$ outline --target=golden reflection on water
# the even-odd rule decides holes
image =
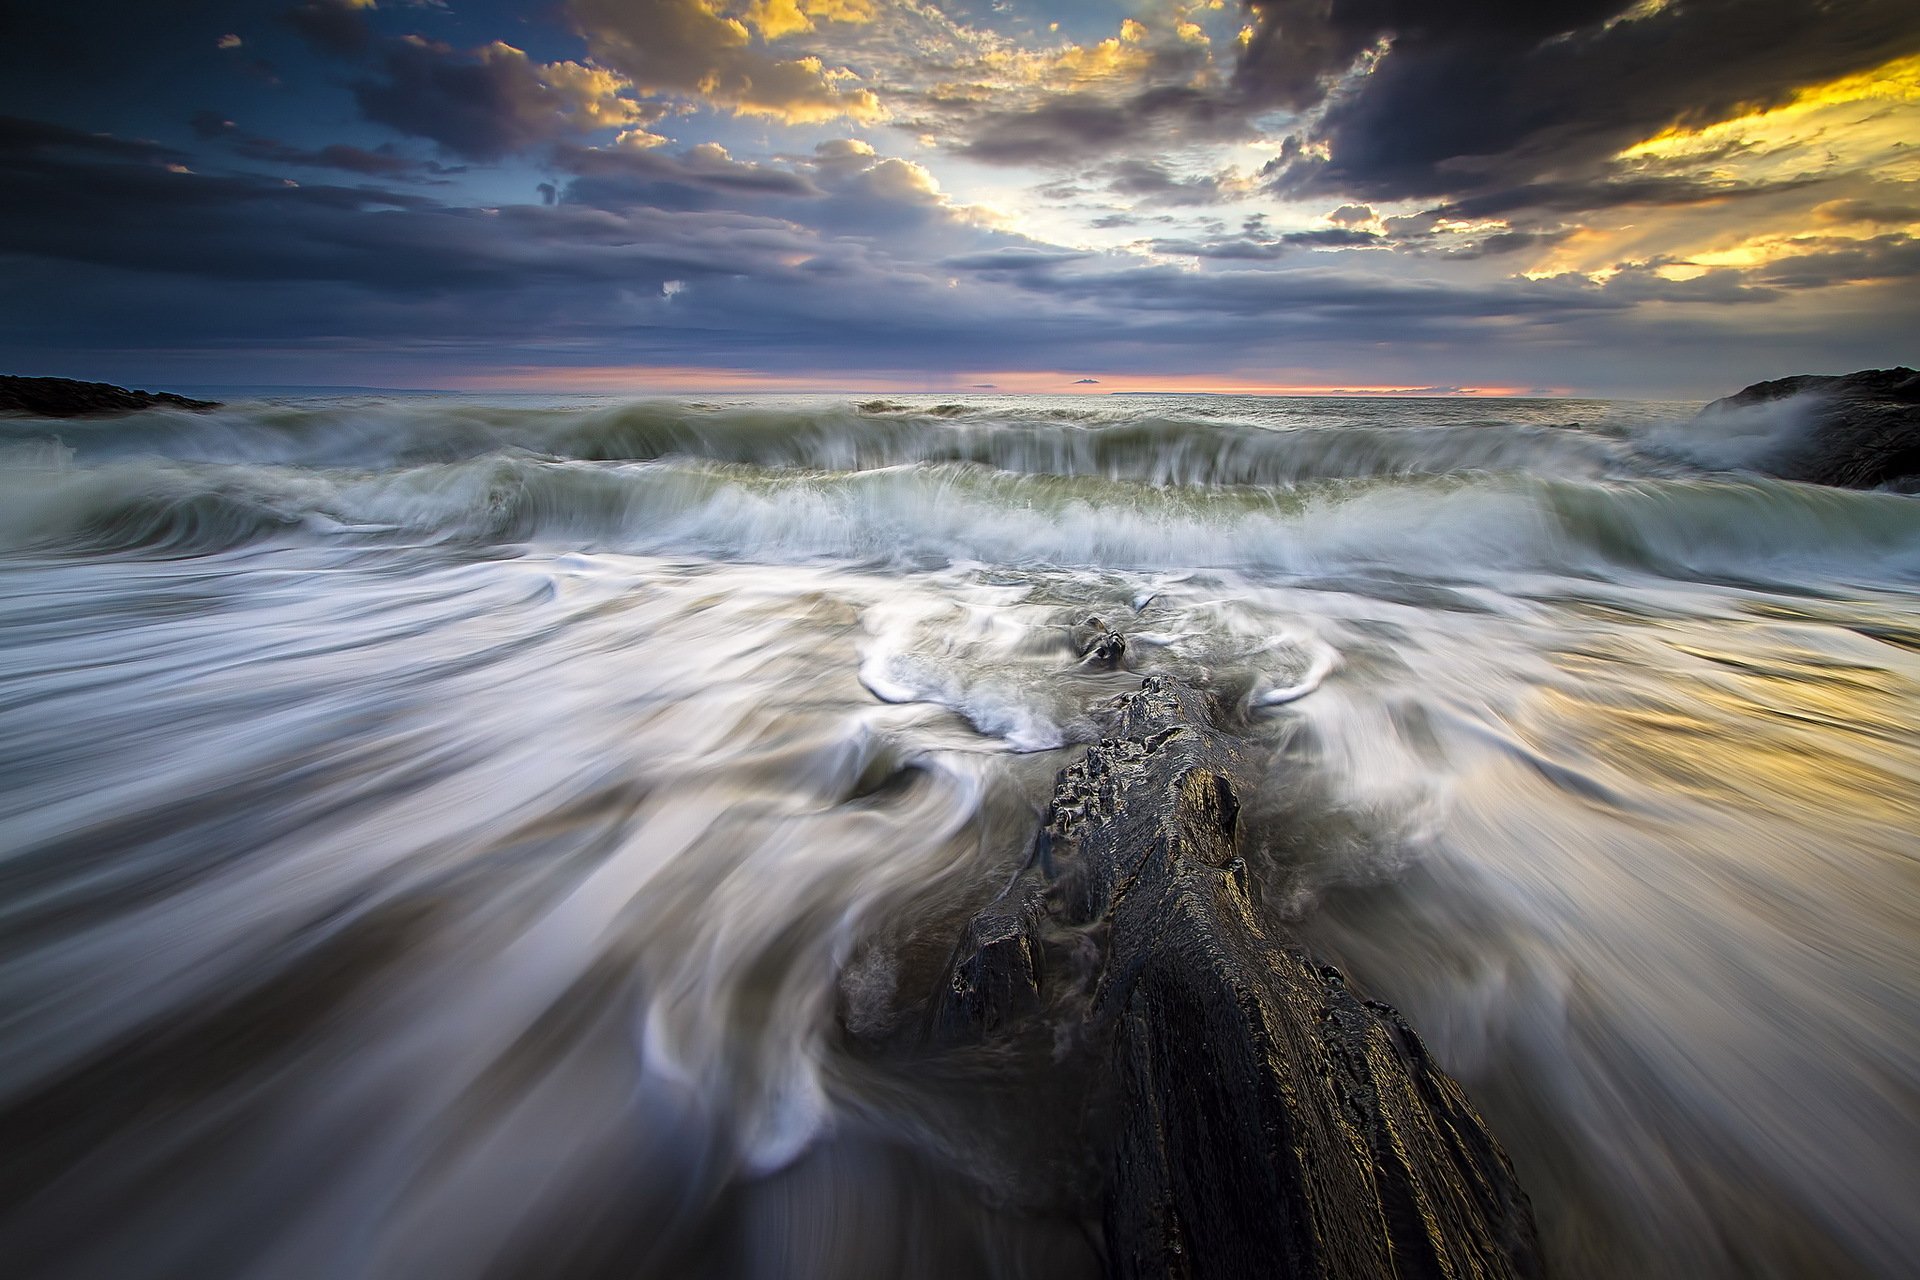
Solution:
[[[1909,823],[1919,820],[1913,767],[1920,682],[1900,671],[1804,647],[1794,638],[1745,627],[1739,645],[1704,628],[1684,627],[1649,638],[1645,633],[1600,639],[1551,655],[1568,683],[1542,690],[1539,711],[1594,760],[1619,773],[1709,802],[1778,809],[1784,802],[1816,821]],[[1891,662],[1904,656],[1883,647]],[[1855,636],[1860,646],[1881,647]],[[1544,736],[1560,736],[1544,724]]]

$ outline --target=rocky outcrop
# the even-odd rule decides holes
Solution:
[[[1804,375],[1757,383],[1705,407],[1702,417],[1790,399],[1803,399],[1807,420],[1802,430],[1755,463],[1756,468],[1788,479],[1849,488],[1893,487],[1911,492],[1920,491],[1920,372],[1903,367],[1833,376]]]
[[[1093,669],[1109,670],[1119,665],[1124,658],[1127,645],[1124,635],[1114,630],[1098,616],[1091,616],[1069,628],[1069,642],[1083,665]]]
[[[202,411],[220,407],[219,403],[193,399],[169,393],[127,389],[110,384],[55,378],[0,376],[0,413],[18,413],[59,418],[114,415],[158,407]]]
[[[1207,696],[1168,677],[1153,677],[1115,703],[1111,733],[1058,777],[1050,813],[1026,870],[967,927],[926,1023],[934,1046],[1012,1035],[1038,1011],[1079,1019],[1092,1061],[1088,1094],[1110,1100],[1090,1123],[1105,1173],[1103,1207],[1109,1274],[1120,1277],[1523,1277],[1541,1274],[1531,1208],[1496,1140],[1417,1036],[1389,1006],[1368,999],[1255,918],[1247,865],[1237,855],[1241,796],[1264,763],[1245,742],[1221,730]]]

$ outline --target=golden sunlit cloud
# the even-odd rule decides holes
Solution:
[[[874,0],[752,0],[743,17],[766,40],[777,40],[789,35],[812,32],[819,21],[863,25],[872,22],[875,16]]]
[[[633,87],[629,81],[605,69],[572,61],[564,61],[537,66],[539,79],[563,101],[566,112],[586,127],[616,127],[638,123],[659,115],[628,96]],[[525,59],[526,55],[511,46],[497,43],[484,52],[483,57],[508,56]]]
[[[825,63],[819,56],[781,57],[767,42],[812,27],[818,21],[857,25],[875,16],[872,0],[751,0],[743,7],[717,0],[569,0],[568,12],[598,63],[619,72],[644,92],[692,97],[739,114],[793,124],[822,123],[837,119],[878,120],[885,112],[872,89],[848,87],[857,77],[852,71]]]
[[[1572,272],[1602,282],[1627,266],[1645,268],[1668,280],[1687,281],[1719,269],[1750,270],[1891,232],[1920,233],[1913,207],[1920,204],[1920,157],[1912,143],[1920,137],[1920,56],[1910,56],[1800,90],[1785,100],[1718,123],[1664,130],[1618,153],[1614,165],[1623,178],[1686,179],[1705,193],[1723,189],[1726,198],[1670,207],[1647,206],[1616,211],[1609,224],[1577,228],[1525,274],[1536,278]],[[1771,187],[1779,192],[1765,199],[1753,194]]]
[[[649,149],[667,144],[671,140],[663,136],[638,127],[621,131],[616,137],[615,146],[633,150]]]
[[[1091,45],[1071,44],[1052,50],[1035,52],[1014,48],[993,48],[981,55],[980,64],[987,76],[1013,85],[1059,89],[1079,87],[1103,81],[1133,76],[1150,67],[1153,55],[1134,40],[1110,37]],[[942,85],[942,91],[976,87],[990,94],[997,86],[991,83],[978,86]]]
[[[1711,163],[1721,174],[1772,168],[1808,160],[1803,150],[1819,142],[1843,162],[1860,159],[1870,152],[1906,150],[1919,134],[1913,126],[1920,117],[1920,54],[1798,91],[1788,102],[1697,128],[1671,128],[1622,151],[1619,160],[1700,161]],[[1879,108],[1863,117],[1860,107]]]

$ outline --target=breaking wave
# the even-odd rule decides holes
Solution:
[[[1,477],[0,542],[21,548],[199,553],[287,536],[483,545],[522,543],[656,554],[685,553],[777,562],[825,560],[922,567],[967,561],[1140,569],[1205,566],[1315,575],[1379,567],[1447,579],[1494,570],[1586,574],[1624,570],[1673,576],[1791,581],[1807,575],[1910,575],[1920,569],[1920,509],[1901,496],[1820,489],[1757,478],[1645,478],[1587,481],[1514,474],[1325,482],[1311,486],[1191,488],[940,463],[830,472],[681,460],[635,463],[562,462],[499,454],[381,471],[124,460],[95,467],[15,467]]]

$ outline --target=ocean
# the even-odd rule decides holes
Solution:
[[[1057,772],[1096,734],[1099,707],[1158,671],[1213,689],[1275,760],[1245,840],[1261,912],[1404,1014],[1485,1115],[1531,1194],[1556,1277],[1903,1276],[1920,1234],[1920,498],[1793,485],[1740,469],[1798,426],[1786,408],[1691,422],[1694,405],[1629,401],[945,396],[672,400],[302,395],[100,421],[0,420],[0,1256],[31,1277],[1072,1276],[1100,1274],[1098,1220],[1054,1097],[1023,1068],[983,1052],[927,1067],[862,1049],[917,1017],[964,920],[1024,863]],[[1067,629],[1094,616],[1128,637],[1119,670],[1078,664]]]

